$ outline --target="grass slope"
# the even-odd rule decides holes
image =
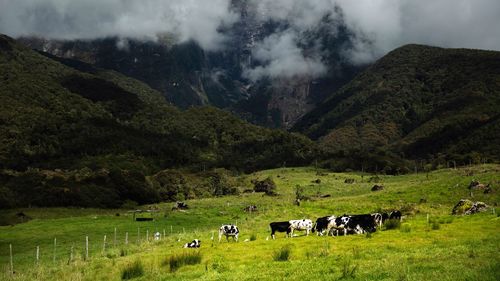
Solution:
[[[122,210],[62,209],[27,209],[21,210],[35,219],[27,223],[0,228],[0,263],[2,267],[0,278],[8,280],[8,245],[12,243],[14,248],[15,280],[117,280],[129,274],[138,274],[138,280],[272,280],[281,279],[294,280],[315,279],[342,280],[498,280],[500,273],[499,244],[500,228],[498,209],[471,216],[450,216],[451,209],[459,199],[469,197],[468,183],[473,179],[492,184],[495,193],[486,194],[475,190],[473,200],[480,200],[494,206],[500,203],[499,186],[500,165],[481,165],[468,168],[438,170],[427,174],[415,174],[400,176],[379,176],[379,183],[385,186],[384,191],[370,192],[372,175],[355,173],[336,173],[310,168],[286,168],[257,172],[247,177],[245,181],[272,176],[277,184],[278,198],[252,194],[186,201],[192,207],[184,212],[170,212],[170,204],[155,205],[160,211],[155,214],[156,221],[140,223],[132,221],[131,215]],[[275,241],[266,241],[269,236],[268,223],[272,221],[305,218],[313,219],[328,214],[362,213],[399,208],[407,215],[400,229],[379,231],[370,236],[360,235],[333,237],[301,236],[286,240],[281,233]],[[211,242],[210,237],[221,223],[237,222],[241,232],[240,242]],[[197,238],[202,241],[200,264],[197,257],[186,254],[199,250],[182,249],[182,244]],[[170,272],[168,259],[174,255],[193,262]],[[146,230],[163,232],[164,228],[167,235],[162,241],[144,242]],[[305,195],[313,200],[303,201],[300,207],[293,204],[297,184],[302,187]],[[82,260],[85,235],[89,235],[91,247],[89,261]],[[284,247],[290,250],[289,261],[274,261],[273,257]],[[259,211],[252,214],[244,213],[242,209],[249,204],[257,204]],[[39,266],[33,266],[36,245],[40,245],[41,261]],[[57,237],[56,266],[53,262],[53,237]],[[75,261],[68,263],[70,246],[74,246]],[[102,253],[103,235],[108,239],[107,251]],[[118,244],[113,248],[114,227],[118,232]],[[130,246],[124,245],[125,232],[129,233]],[[140,227],[141,243],[137,244],[137,227]],[[354,184],[343,183],[348,178],[356,179]],[[257,236],[255,241],[243,242],[253,236]],[[318,194],[332,196],[319,199]],[[319,178],[321,183],[311,183]],[[427,213],[431,222],[427,223]],[[9,210],[14,213],[20,210]]]

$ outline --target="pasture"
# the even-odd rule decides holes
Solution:
[[[135,222],[126,210],[107,210],[66,208],[3,210],[0,217],[8,217],[21,211],[34,219],[26,223],[0,227],[0,280],[119,280],[130,278],[134,280],[343,280],[500,280],[500,221],[497,206],[500,202],[500,165],[479,165],[467,168],[437,170],[429,173],[392,176],[351,173],[333,173],[308,167],[267,170],[244,176],[249,188],[251,179],[263,179],[269,176],[276,182],[278,196],[265,196],[261,193],[244,193],[240,195],[186,201],[190,208],[184,211],[171,211],[172,203],[155,204],[154,221]],[[270,238],[269,222],[307,218],[314,220],[325,215],[360,214],[394,209],[400,209],[406,217],[399,228],[379,230],[372,234],[331,237],[319,237],[314,233],[307,237],[300,232],[293,238],[284,238],[284,233],[277,233],[275,241]],[[461,198],[470,198],[469,183],[474,179],[493,185],[493,193],[485,194],[481,191],[473,191],[471,200],[484,202],[493,207],[486,212],[469,216],[451,216],[451,209]],[[218,228],[226,223],[237,223],[240,231],[239,242],[217,242]],[[182,245],[195,239],[201,240],[201,249],[183,249]],[[14,274],[10,273],[9,244],[13,247]],[[248,205],[256,205],[259,211],[250,213],[242,211]],[[294,202],[297,191],[305,198],[298,207]],[[85,258],[85,236],[89,236],[89,259]],[[370,191],[373,184],[384,185],[383,191]],[[153,241],[152,236],[158,230],[162,235],[161,241]],[[38,245],[40,256],[36,262],[36,249]],[[354,179],[354,183],[345,183],[346,179]],[[54,252],[54,238],[58,239]],[[103,250],[104,234],[107,240]]]

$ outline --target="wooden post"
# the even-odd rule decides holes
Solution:
[[[103,242],[103,247],[102,254],[104,255],[106,247],[106,235],[104,235]]]
[[[117,229],[115,226],[114,230],[114,234],[113,247],[116,247],[116,243],[117,233]]]
[[[165,239],[166,235],[165,229],[163,229],[163,239]]]
[[[138,228],[137,233],[137,244],[141,243],[140,242],[140,228]]]
[[[39,246],[37,246],[36,249],[36,264],[38,267],[39,263]]]
[[[171,224],[170,229],[170,234],[174,233],[173,232],[173,226]]]
[[[126,232],[125,239],[125,245],[128,245],[128,232]]]
[[[89,241],[88,236],[86,236],[86,246],[85,250],[86,248],[85,255],[85,261],[87,261],[89,257],[88,253]]]
[[[149,240],[149,229],[147,229],[146,234],[146,242],[150,241]]]
[[[9,244],[10,254],[10,270],[12,276],[14,274],[13,265],[13,257],[12,244]]]
[[[53,260],[54,265],[56,262],[56,254],[57,240],[58,239],[54,238],[54,247]]]

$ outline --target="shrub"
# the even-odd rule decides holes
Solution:
[[[435,221],[431,224],[431,228],[432,230],[436,230],[440,229],[440,225],[439,222]]]
[[[402,224],[400,228],[400,231],[406,233],[412,232],[411,231],[411,226],[408,224]]]
[[[272,179],[273,178],[268,177],[262,181],[255,180],[253,181],[254,187],[254,191],[257,192],[265,192],[266,195],[276,195],[276,185]]]
[[[201,263],[202,257],[200,252],[186,252],[184,253],[170,256],[165,263],[168,264],[171,272],[175,272],[176,271],[181,267],[185,265],[192,265]]]
[[[351,265],[351,261],[350,260],[346,260],[343,262],[342,269],[342,275],[339,279],[355,278],[355,274],[358,267],[357,265]]]
[[[127,280],[139,277],[143,275],[144,274],[144,270],[143,266],[141,262],[138,260],[131,264],[128,264],[122,271],[122,280]]]
[[[285,246],[280,249],[276,251],[273,255],[273,260],[276,261],[288,261],[290,257],[291,252],[291,248],[289,246]]]
[[[385,230],[398,229],[400,228],[401,224],[400,220],[398,219],[388,219],[384,224]]]

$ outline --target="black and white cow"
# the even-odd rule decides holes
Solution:
[[[383,221],[383,215],[379,213],[372,213],[371,215],[374,221],[377,226],[378,227],[382,227]]]
[[[392,211],[389,215],[389,219],[391,219],[400,220],[401,222],[402,217],[402,213],[398,210],[394,210],[396,211]]]
[[[312,230],[313,226],[312,220],[308,219],[304,219],[300,220],[291,220],[289,221],[290,225],[290,234],[289,232],[290,237],[293,237],[293,234],[294,230],[304,231],[305,229],[306,233],[306,236],[308,236],[310,231]]]
[[[318,236],[322,236],[325,232],[328,233],[332,227],[335,227],[335,221],[336,217],[334,216],[324,216],[326,217],[321,217],[317,219],[312,229],[313,234],[316,230]]]
[[[377,225],[374,218],[371,214],[353,215],[347,215],[343,214],[345,215],[336,218],[332,222],[332,226],[329,231],[329,234],[334,235],[338,235],[341,231],[344,235],[351,234],[362,234],[366,232],[372,232],[376,231],[376,227]]]
[[[229,240],[229,236],[234,237],[232,238],[236,241],[238,241],[239,230],[237,226],[230,224],[232,225],[222,225],[219,230],[219,242],[221,241],[222,235],[225,235],[227,240],[228,242]]]
[[[184,244],[183,248],[200,248],[201,244],[201,241],[197,239],[194,239],[192,242]]]
[[[288,221],[284,221],[282,222],[272,222],[270,223],[271,233],[272,238],[275,239],[275,232],[286,232],[286,236],[288,237],[290,233],[291,229],[290,228],[290,222]]]

